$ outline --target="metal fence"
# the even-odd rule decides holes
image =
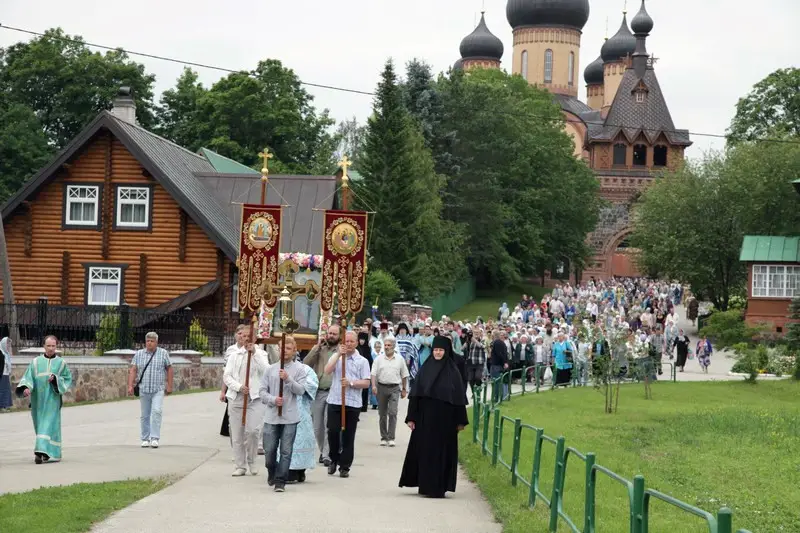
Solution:
[[[146,333],[154,330],[159,336],[159,344],[169,350],[190,349],[209,354],[221,354],[228,345],[233,343],[235,329],[238,322],[235,316],[227,315],[223,316],[193,313],[189,308],[166,314],[151,309],[130,307],[126,305],[114,307],[50,305],[45,298],[33,303],[0,304],[0,337],[9,335],[10,324],[15,321],[19,330],[21,348],[42,346],[46,335],[55,335],[66,354],[73,355],[93,355],[100,351],[106,351],[119,348],[134,348],[143,346]]]
[[[524,423],[521,419],[504,416],[499,406],[504,401],[502,391],[504,381],[518,371],[508,372],[473,391],[472,418],[472,443],[480,446],[482,454],[490,457],[492,466],[500,465],[510,471],[509,483],[516,487],[521,482],[527,489],[527,505],[531,510],[538,504],[545,505],[549,512],[548,532],[555,533],[562,524],[573,533],[596,533],[597,482],[598,476],[607,478],[621,485],[627,493],[630,521],[628,526],[630,533],[646,533],[650,532],[651,503],[654,499],[704,520],[709,533],[733,533],[732,510],[723,507],[715,515],[646,486],[644,476],[638,475],[630,480],[599,464],[594,453],[583,453],[572,447],[567,447],[565,436],[553,437],[546,435],[543,428]],[[569,462],[579,461],[583,464],[584,490],[584,503],[582,516],[569,516],[564,507],[567,466]],[[554,470],[552,476],[551,491],[544,490],[542,482],[548,474],[542,467],[543,450],[547,447],[554,448]],[[521,445],[525,438],[533,439],[532,468],[528,476],[520,467]],[[503,454],[510,451],[504,447],[504,431],[507,425],[513,425],[513,439],[509,457]],[[537,382],[528,392],[539,392],[540,388]],[[524,385],[520,394],[526,394],[525,379],[521,379]],[[752,533],[740,528],[736,533]],[[493,391],[488,394],[489,385]]]
[[[474,300],[476,296],[476,287],[474,278],[471,278],[457,282],[451,291],[439,295],[430,302],[432,316],[439,318],[443,315],[450,315],[462,307]]]

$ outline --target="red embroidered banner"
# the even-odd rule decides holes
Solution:
[[[357,313],[363,308],[366,264],[367,212],[326,210],[324,220],[323,265],[321,283],[321,311],[330,311],[334,305],[334,291],[338,304],[338,312],[343,315],[350,313]]]
[[[277,296],[273,294],[265,294],[268,287],[277,285],[279,260],[281,216],[283,207],[252,204],[243,204],[242,209],[242,223],[240,237],[238,265],[239,269],[238,288],[238,299],[240,312],[256,312],[261,309],[262,295],[267,307],[275,307]]]

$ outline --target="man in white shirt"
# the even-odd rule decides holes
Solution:
[[[379,419],[379,426],[381,437],[381,446],[394,447],[398,405],[400,396],[405,399],[407,395],[407,384],[409,372],[404,359],[395,356],[395,338],[389,338],[384,341],[384,355],[379,356],[373,363],[371,374],[372,393],[378,397]]]
[[[259,436],[262,432],[265,415],[265,405],[259,400],[259,389],[262,378],[269,364],[267,353],[250,342],[249,335],[249,326],[242,324],[236,330],[236,344],[229,347],[225,354],[227,361],[224,372],[223,379],[226,389],[232,446],[234,455],[235,469],[232,475],[235,477],[244,476],[248,467],[252,476],[258,473],[257,458]],[[245,385],[245,377],[249,351],[252,355],[250,367],[249,384]],[[246,425],[244,428],[241,422],[243,414],[245,397],[248,397]]]

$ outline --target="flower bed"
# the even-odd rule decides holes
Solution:
[[[310,271],[321,271],[323,262],[323,258],[322,255],[317,255],[294,252],[292,253],[281,253],[279,257],[281,263],[290,260],[296,264],[302,269]]]

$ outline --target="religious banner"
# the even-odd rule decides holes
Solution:
[[[338,302],[338,312],[342,315],[349,313],[357,313],[363,308],[366,271],[367,213],[336,210],[326,210],[324,219],[323,263],[321,285],[321,308],[323,312],[332,310],[334,303],[334,282],[336,286],[336,298]]]
[[[274,308],[278,295],[266,291],[267,287],[277,285],[278,279],[281,215],[283,207],[252,204],[243,204],[242,209],[242,224],[240,237],[238,265],[239,269],[238,294],[240,312],[250,311],[251,313],[260,312],[262,305],[262,296],[266,307]]]

